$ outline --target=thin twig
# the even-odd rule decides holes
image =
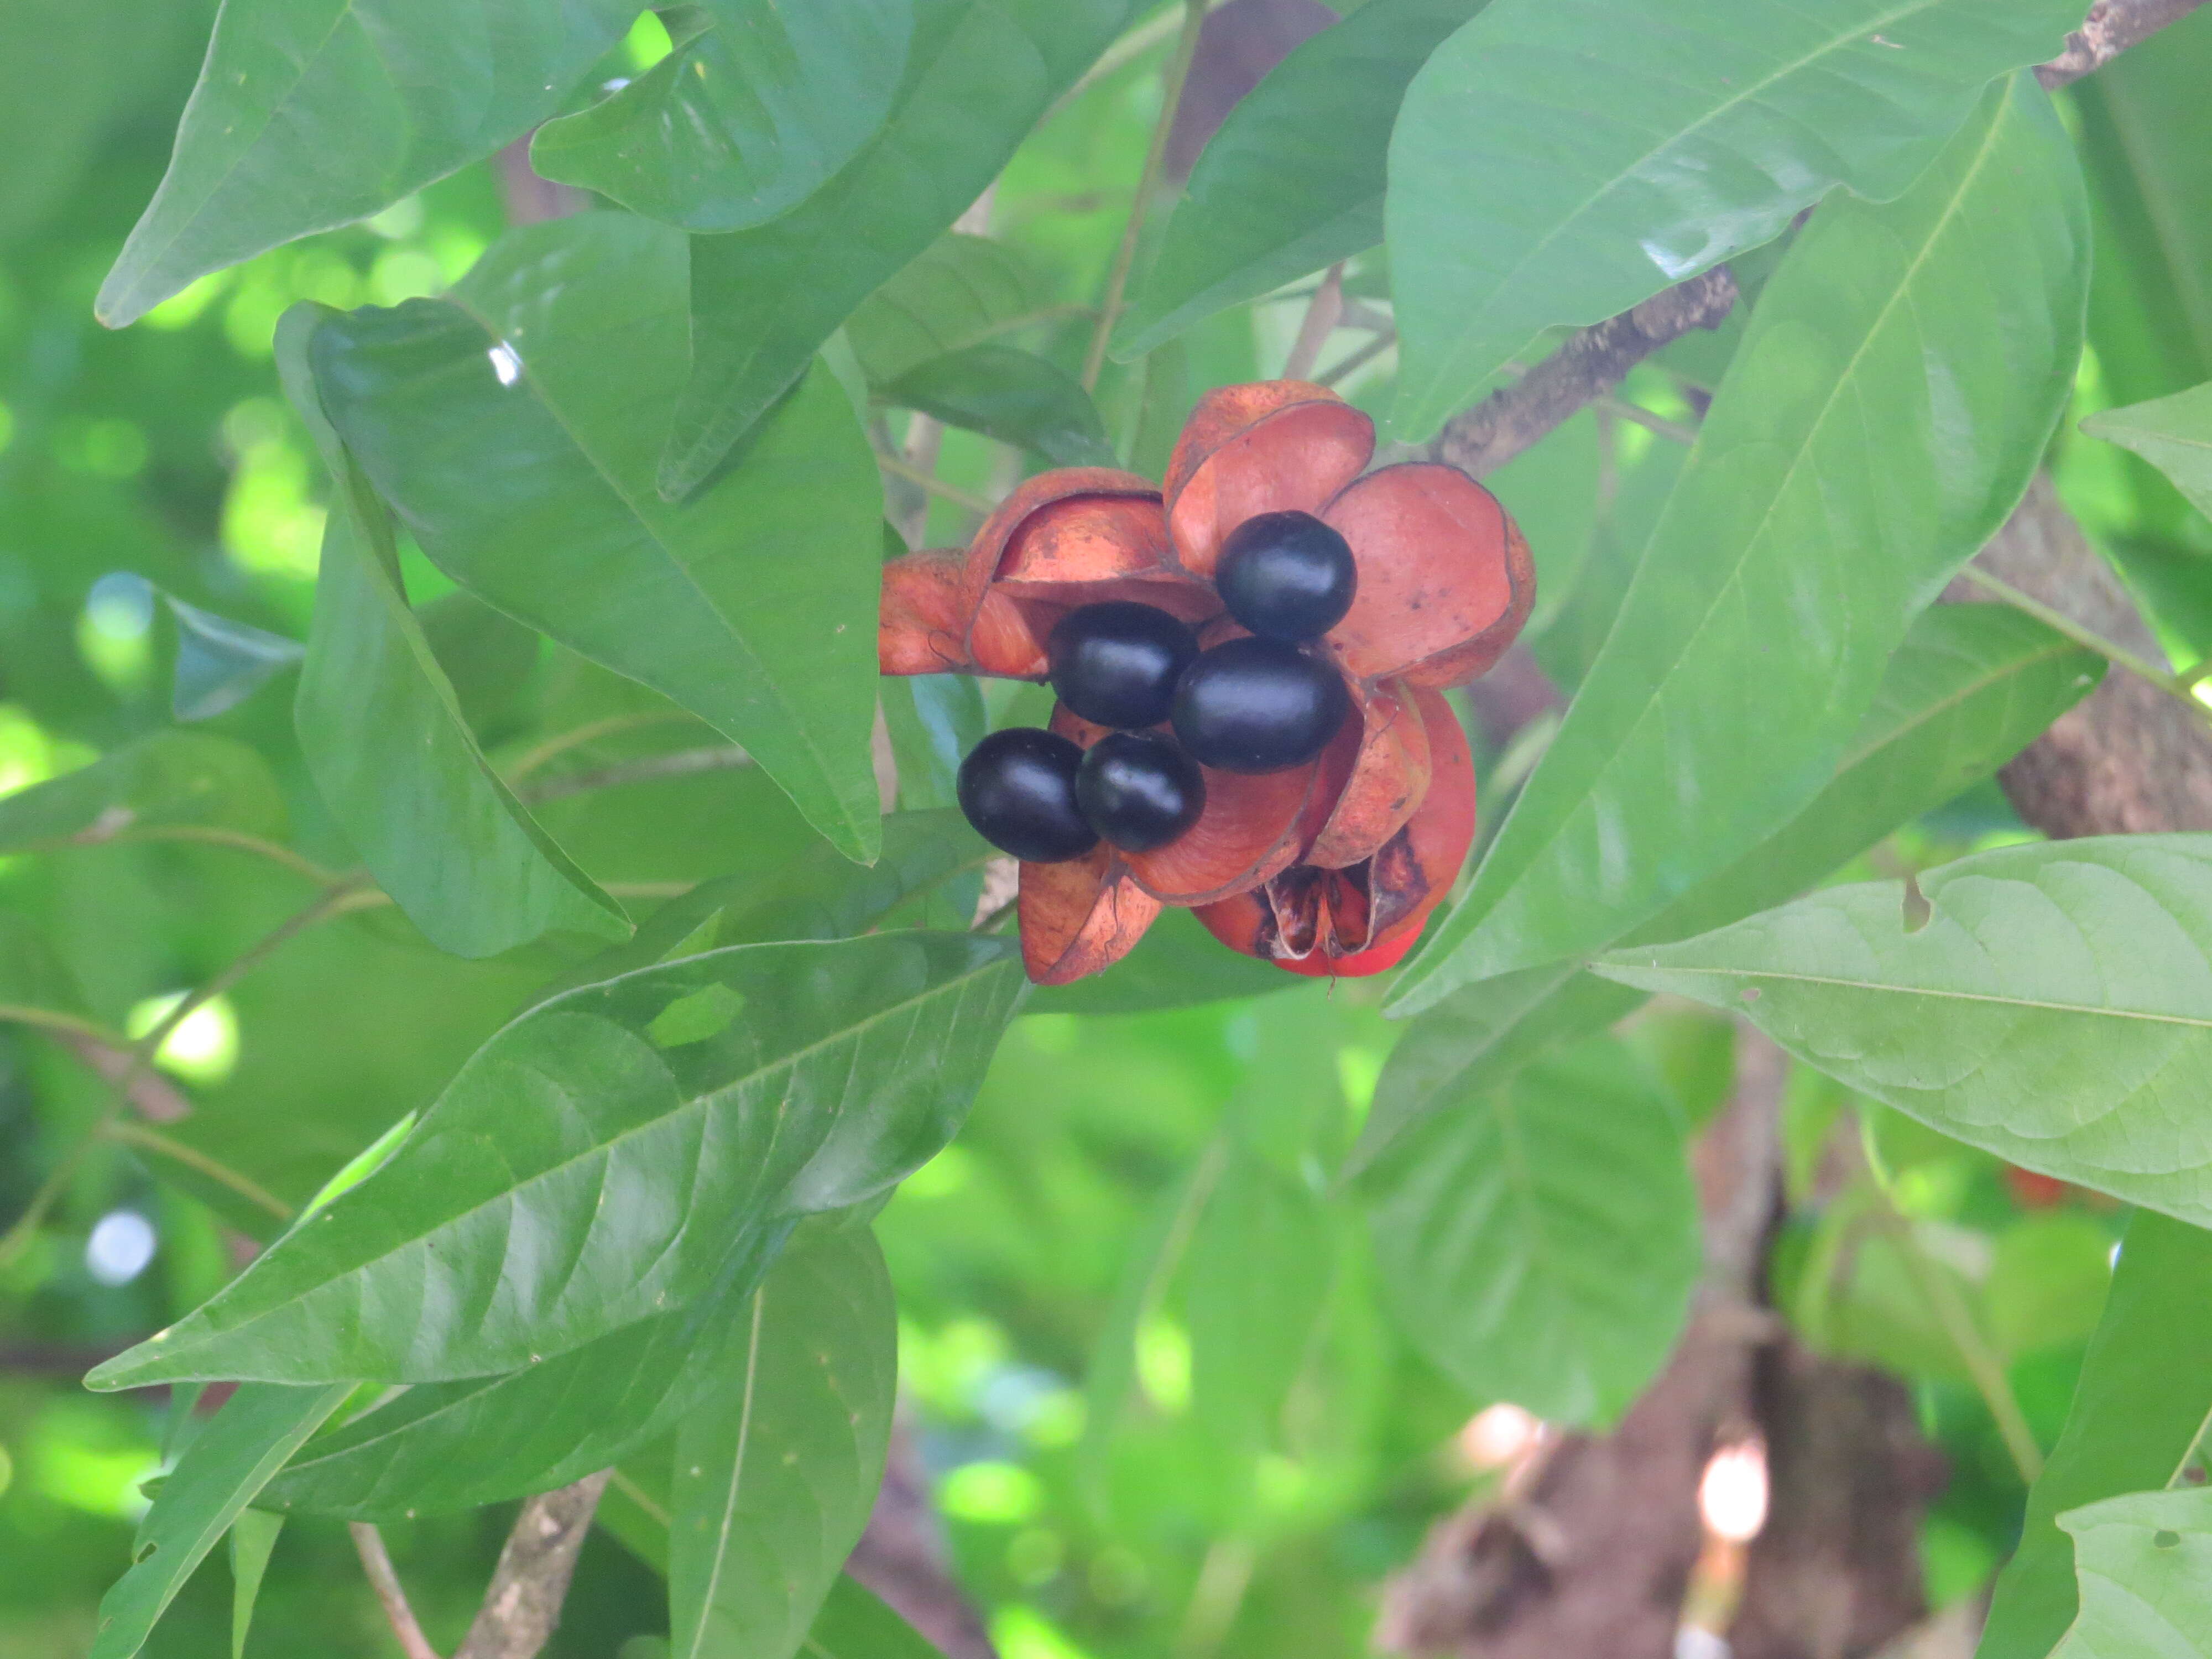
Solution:
[[[441,1659],[418,1624],[376,1525],[356,1521],[348,1525],[362,1566],[407,1659]]]
[[[526,803],[533,806],[590,792],[603,790],[641,781],[744,768],[754,764],[747,751],[732,745],[714,745],[651,756],[550,779],[520,793]]]
[[[1317,384],[1333,387],[1397,343],[1398,337],[1394,328],[1376,333],[1370,339],[1329,368],[1313,376]]]
[[[2125,51],[2196,9],[2205,0],[2095,0],[2081,27],[2069,33],[2063,53],[2037,69],[2037,79],[2047,90],[2058,88],[2094,71]]]
[[[1150,200],[1159,178],[1167,143],[1176,116],[1182,88],[1195,53],[1207,9],[1206,0],[1185,0],[1182,30],[1175,52],[1164,73],[1162,102],[1127,218],[1115,257],[1105,294],[1084,363],[1081,382],[1086,392],[1095,390],[1113,331],[1121,313]]]
[[[1322,349],[1341,321],[1345,308],[1342,284],[1343,261],[1332,264],[1321,285],[1315,291],[1307,306],[1298,331],[1285,362],[1282,379],[1303,381],[1310,378]]]
[[[101,1131],[102,1137],[110,1142],[149,1151],[191,1169],[282,1222],[289,1222],[295,1212],[289,1206],[242,1173],[202,1152],[155,1129],[126,1120],[118,1120]]]
[[[2033,617],[2072,641],[2106,658],[2108,661],[2186,703],[2202,717],[2212,718],[2212,713],[2198,702],[2189,688],[2197,676],[2195,670],[2188,681],[2088,629],[2065,615],[1979,567],[1969,563],[1960,574],[2014,608]]]
[[[130,822],[128,814],[118,814],[118,821],[110,824],[104,817],[77,834],[31,845],[26,852],[39,853],[64,848],[167,842],[192,842],[231,848],[276,863],[323,886],[336,886],[349,879],[347,876],[326,869],[282,844],[240,830],[218,826],[180,824],[137,825]]]
[[[1051,121],[1098,83],[1162,44],[1176,33],[1179,20],[1171,7],[1133,28],[1105,49],[1098,59],[1040,117],[1039,126]],[[1230,3],[1231,0],[1208,0],[1206,9],[1210,12]]]
[[[926,492],[951,501],[980,515],[988,517],[995,505],[981,495],[942,481],[900,458],[878,451],[876,458],[880,470],[914,483]]]
[[[151,1070],[163,1042],[193,1012],[239,982],[294,937],[354,907],[362,888],[331,887],[313,903],[294,914],[196,989],[181,997],[152,1028],[127,1050],[131,1063],[112,1084],[111,1099],[94,1127],[64,1153],[0,1242],[0,1270],[4,1270],[26,1249],[59,1196],[81,1168],[94,1146],[106,1141],[129,1104],[137,1085]]]
[[[1608,395],[1592,400],[1594,405],[1669,441],[1686,447],[1694,444],[1698,435],[1697,429],[1668,420],[1626,400]]]

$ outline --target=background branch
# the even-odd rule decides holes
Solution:
[[[2057,88],[2095,70],[2118,55],[2205,3],[2205,0],[2095,0],[2081,28],[2070,33],[2064,53],[2037,69],[2037,78],[2046,89]]]
[[[515,1521],[480,1609],[456,1656],[456,1659],[534,1659],[556,1628],[578,1554],[611,1470],[603,1470],[574,1484],[527,1498]]]
[[[370,1522],[349,1522],[349,1528],[367,1577],[377,1595],[392,1630],[407,1659],[441,1659],[418,1624],[378,1528]]]

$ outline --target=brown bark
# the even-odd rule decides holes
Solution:
[[[2070,33],[2064,53],[2037,69],[2038,80],[2047,88],[2057,88],[2095,70],[2113,58],[2203,4],[2206,0],[2095,0],[2081,28]]]
[[[1911,1400],[1903,1384],[1879,1371],[1820,1357],[1790,1340],[1762,1349],[1754,1363],[1753,1404],[1765,1443],[1770,1492],[1768,1521],[1749,1547],[1743,1593],[1728,1636],[1734,1659],[1856,1659],[1876,1652],[1918,1623],[1927,1613],[1917,1540],[1921,1511],[1947,1479],[1944,1460],[1921,1437]]]
[[[1778,1196],[1777,1132],[1784,1057],[1768,1040],[1746,1029],[1738,1041],[1738,1083],[1732,1103],[1700,1139],[1695,1158],[1706,1232],[1707,1279],[1689,1326],[1668,1366],[1610,1435],[1564,1437],[1516,1498],[1450,1517],[1431,1538],[1419,1559],[1389,1588],[1376,1639],[1387,1652],[1462,1655],[1470,1659],[1672,1659],[1685,1590],[1704,1543],[1696,1493],[1706,1463],[1721,1439],[1747,1424],[1751,1348],[1773,1333],[1773,1320],[1749,1301]]]
[[[599,1498],[612,1471],[605,1470],[564,1487],[526,1499],[504,1547],[484,1599],[455,1659],[535,1659],[557,1626],[575,1564]]]
[[[2096,690],[1999,773],[2000,782],[2023,820],[2056,839],[2092,835],[2212,830],[2212,733],[2205,714],[2135,675],[2114,667]],[[2021,505],[1978,559],[1978,565],[2115,644],[2162,665],[2166,659],[2131,599],[2058,499],[2048,479],[2039,477]],[[1986,600],[1988,592],[1961,580],[1946,597]]]
[[[1639,362],[1693,329],[1717,327],[1735,303],[1738,293],[1730,270],[1724,264],[1660,293],[1626,313],[1578,331],[1517,382],[1491,395],[1480,405],[1454,417],[1420,453],[1480,477],[1505,465],[1593,400],[1613,391]]]

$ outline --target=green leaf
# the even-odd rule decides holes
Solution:
[[[1395,993],[1400,1010],[1419,1010],[1459,984],[1603,948],[1747,854],[1804,809],[1832,778],[1911,619],[2002,521],[2025,488],[2069,389],[2079,347],[2087,244],[2079,172],[2045,96],[2026,78],[1993,88],[1981,112],[1906,197],[1884,208],[1838,198],[1815,215],[1770,283],[1614,623],[1561,728],[1484,860],[1469,895],[1431,935]]]
[[[294,640],[200,609],[165,593],[163,597],[179,627],[171,706],[173,719],[186,722],[213,718],[241,702],[276,674],[303,659],[305,648]]]
[[[2062,1513],[2123,1492],[2171,1483],[2180,1471],[2212,1410],[2212,1322],[2203,1316],[2212,1298],[2212,1234],[2144,1210],[2130,1218],[2098,1328],[2091,1340],[2063,1430],[2030,1495],[2019,1549],[1997,1580],[1978,1659],[2044,1659],[2073,1621],[2079,1604],[2068,1565],[2071,1547],[2056,1520]]]
[[[97,1388],[203,1376],[432,1382],[520,1370],[701,1297],[768,1231],[809,1212],[843,1207],[881,1191],[930,1158],[954,1133],[1024,984],[1010,944],[968,936],[896,932],[842,942],[769,945],[721,949],[577,989],[529,1010],[479,1049],[385,1167],[270,1249],[204,1307],[93,1374]]]
[[[2069,1212],[2021,1218],[1998,1235],[1994,1259],[1980,1291],[1985,1325],[1998,1352],[2009,1359],[2083,1342],[2095,1331],[2109,1288],[2111,1240],[2105,1226],[2087,1215]]]
[[[1017,447],[1030,449],[1057,465],[1111,466],[1119,465],[1097,410],[1079,382],[1046,358],[1006,345],[984,344],[927,361],[883,388],[887,401]]]
[[[940,237],[860,303],[844,325],[847,337],[872,386],[885,386],[932,359],[968,349],[1068,312],[1054,304],[1048,286],[1018,249],[982,236],[952,232]]]
[[[1078,77],[1123,26],[1132,9],[1127,0],[915,0],[914,40],[891,116],[876,138],[808,202],[769,226],[692,242],[692,371],[659,471],[661,491],[679,497],[708,479],[736,442],[799,375],[827,337],[869,294],[921,252],[975,200],[1052,100]]]
[[[1679,1333],[1702,1265],[1697,1206],[1676,1109],[1661,1084],[1623,1043],[1601,1036],[1534,1060],[1501,1085],[1433,1115],[1403,1136],[1362,1178],[1358,1189],[1369,1206],[1384,1299],[1411,1343],[1480,1401],[1510,1400],[1552,1422],[1602,1426],[1615,1420],[1663,1363]]]
[[[816,0],[794,7],[774,0],[706,0],[714,25],[684,44],[634,82],[588,111],[545,124],[531,143],[532,166],[544,177],[596,190],[641,214],[696,232],[730,232],[769,220],[797,205],[844,165],[884,123],[902,76],[913,25],[913,0]]]
[[[90,1659],[130,1659],[140,1650],[160,1617],[191,1573],[274,1472],[349,1395],[349,1385],[329,1385],[310,1389],[248,1386],[240,1389],[186,1449],[167,1477],[137,1531],[131,1567],[102,1597]]]
[[[1378,245],[1383,240],[1386,159],[1392,126],[1409,83],[1438,46],[1482,9],[1486,0],[1370,0],[1342,21],[1299,45],[1234,107],[1202,153],[1163,236],[1157,260],[1115,337],[1115,356],[1126,361],[1144,353],[1212,312],[1261,296],[1296,278]]]
[[[2015,846],[1959,860],[1918,878],[1929,912],[1919,930],[1908,932],[1903,884],[1889,882],[1834,888],[1679,945],[1627,947],[1598,959],[1597,972],[1650,991],[1670,991],[1741,1013],[1808,1063],[1948,1134],[2022,1165],[2196,1221],[2212,1221],[2212,1140],[2193,1105],[2194,1078],[2212,1051],[2212,836],[2170,834]]]
[[[1644,1000],[1632,991],[1582,973],[1576,964],[1554,964],[1515,973],[1447,998],[1411,1023],[1384,1065],[1368,1115],[1346,1164],[1345,1176],[1358,1175],[1411,1129],[1438,1111],[1465,1106],[1504,1085],[1528,1063],[1555,1048],[1606,1030]]]
[[[75,975],[32,920],[12,908],[0,908],[0,1022],[10,1020],[94,1035],[99,1029]]]
[[[1231,1151],[1191,1233],[1183,1300],[1192,1349],[1192,1403],[1196,1419],[1217,1447],[1250,1456],[1274,1444],[1284,1404],[1306,1360],[1332,1285],[1335,1235],[1326,1204],[1309,1186],[1249,1150]]]
[[[127,744],[91,764],[0,799],[0,854],[45,850],[64,845],[99,844],[145,832],[183,829],[281,836],[286,819],[283,799],[272,774],[258,754],[236,741],[204,733],[168,730]]]
[[[294,712],[295,727],[318,791],[379,883],[434,945],[464,957],[485,957],[523,945],[555,927],[621,938],[629,930],[627,916],[539,826],[482,753],[404,592],[389,515],[324,413],[308,363],[319,330],[340,314],[312,304],[293,307],[278,324],[276,351],[286,392],[317,441],[333,485],[318,580],[313,622]]]
[[[968,674],[888,677],[881,682],[880,695],[897,768],[900,805],[909,811],[939,811],[957,806],[957,775],[961,762],[989,728],[978,679]],[[887,853],[891,831],[886,823]]]
[[[2050,1659],[2201,1659],[2212,1653],[2212,1491],[2148,1491],[2112,1498],[2062,1514],[2057,1523],[2073,1538],[2080,1614]]]
[[[333,424],[433,561],[482,598],[580,653],[666,695],[743,746],[847,855],[866,862],[878,848],[877,797],[868,743],[878,681],[874,636],[880,565],[881,483],[864,431],[826,368],[808,376],[734,465],[688,504],[663,502],[651,483],[661,423],[686,371],[684,239],[674,232],[613,213],[580,216],[510,233],[447,300],[358,312],[325,325],[313,344],[316,377]]]
[[[872,1592],[848,1574],[837,1576],[799,1650],[810,1659],[942,1659],[939,1650]]]
[[[2052,58],[2081,18],[2075,0],[1845,0],[1808,9],[1785,0],[1683,0],[1660,9],[1618,0],[1497,0],[1431,55],[1406,94],[1389,149],[1389,245],[1397,316],[1405,346],[1392,424],[1401,439],[1425,439],[1547,327],[1596,323],[1783,231],[1796,213],[1840,185],[1874,202],[1901,197],[1966,119],[1992,77]]]
[[[496,149],[556,112],[592,64],[632,24],[636,0],[482,0],[460,7],[434,0],[226,0],[163,181],[101,287],[95,311],[109,327],[124,326],[200,276],[299,237],[361,219]]]
[[[751,1301],[742,1358],[723,1373],[724,1389],[687,1416],[677,1436],[668,1564],[672,1659],[785,1659],[797,1652],[866,1523],[883,1475],[896,1380],[896,1328],[892,1291],[879,1247],[866,1224],[817,1225],[799,1236]]]
[[[229,1534],[231,1570],[234,1584],[232,1625],[232,1659],[243,1659],[254,1609],[269,1559],[284,1523],[284,1516],[248,1508],[235,1517]]]
[[[763,1232],[725,1272],[726,1285],[685,1309],[626,1325],[542,1364],[489,1377],[416,1385],[313,1443],[273,1480],[258,1501],[273,1509],[359,1520],[388,1520],[468,1509],[556,1487],[616,1462],[673,1431],[684,1414],[744,1369],[752,1292],[785,1237],[781,1228]]]
[[[2099,414],[2082,422],[2085,432],[2128,447],[2160,469],[2200,511],[2212,516],[2212,381],[2173,395]]]
[[[1886,669],[1874,702],[1841,760],[1835,778],[1802,811],[1725,871],[1706,880],[1630,936],[1632,942],[1677,939],[1717,927],[1800,893],[1896,829],[1942,805],[2003,765],[2101,680],[2103,659],[2035,620],[2002,605],[1936,605],[1918,617]]]

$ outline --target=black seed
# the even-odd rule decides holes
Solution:
[[[1164,610],[1130,601],[1106,601],[1079,607],[1053,628],[1047,645],[1050,681],[1060,701],[1077,714],[1098,724],[1130,731],[1154,726],[1168,719],[1178,678],[1199,655],[1196,640],[1188,626]]]
[[[1257,635],[1295,642],[1317,638],[1345,617],[1357,592],[1357,568],[1348,544],[1341,533],[1316,517],[1297,510],[1260,514],[1242,523],[1224,539],[1216,572],[1216,586],[1231,617]]]
[[[1205,784],[1199,764],[1169,739],[1136,733],[1115,732],[1104,737],[1086,752],[1077,775],[1075,795],[1085,817],[1104,840],[1126,852],[1142,853],[1166,846],[1181,836],[1198,819],[1205,802]]]
[[[1046,864],[1082,856],[1097,844],[1098,836],[1084,818],[1075,798],[1075,777],[1083,752],[1070,740],[1040,728],[1009,728],[987,735],[962,763],[957,779],[957,801],[970,823],[989,843],[1019,860]]]
[[[1189,754],[1206,765],[1236,773],[1257,774],[1285,769],[1310,762],[1326,748],[1352,709],[1349,694],[1336,670],[1291,644],[1257,637],[1228,641],[1202,653],[1178,685],[1172,719],[1176,732]]]

